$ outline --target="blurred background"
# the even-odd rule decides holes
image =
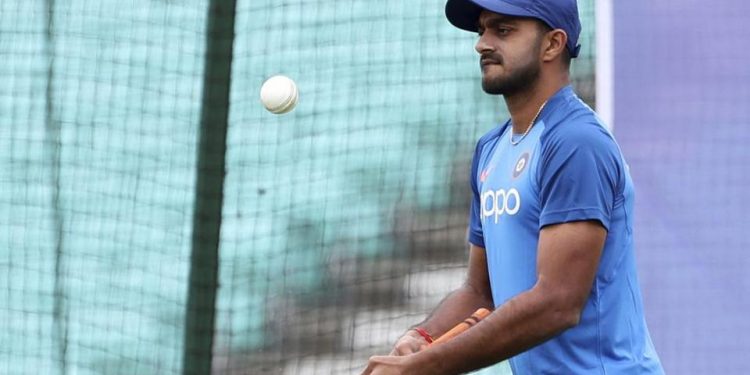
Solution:
[[[481,92],[475,35],[452,28],[443,15],[444,1],[236,0],[236,9],[206,0],[3,0],[0,4],[0,302],[0,374],[195,374],[190,347],[196,337],[208,343],[210,366],[216,374],[358,374],[370,355],[387,353],[392,343],[462,281],[465,272],[470,160],[477,138],[508,117],[502,99]],[[693,0],[580,1],[583,53],[572,65],[575,90],[610,123],[628,161],[637,187],[636,246],[648,324],[668,374],[748,374],[750,367],[741,357],[750,349],[750,323],[744,315],[750,306],[748,189],[750,102],[746,15],[750,4],[739,0],[700,2]],[[257,99],[262,81],[278,73],[296,80],[301,98],[294,112],[279,116],[266,112]],[[204,100],[207,84],[230,90],[225,100]],[[196,211],[204,201],[222,208],[214,219]],[[209,159],[222,161],[225,173],[205,174]],[[221,197],[204,195],[195,181],[221,189]],[[213,248],[196,239],[211,238],[212,228],[221,228]],[[215,109],[228,110],[228,121],[212,121]],[[227,84],[214,80],[211,72],[230,72]],[[210,30],[233,25],[234,38]],[[510,374],[503,363],[482,373]],[[194,280],[218,274],[210,288]],[[210,263],[195,255],[197,250],[214,257]],[[215,301],[191,309],[191,301]],[[201,141],[223,147],[202,149]]]

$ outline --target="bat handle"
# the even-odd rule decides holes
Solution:
[[[475,325],[491,313],[491,311],[485,308],[480,308],[474,312],[471,316],[467,318],[462,322],[455,326],[437,339],[430,345],[433,345],[443,343],[451,339]]]

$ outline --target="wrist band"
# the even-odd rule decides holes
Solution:
[[[427,341],[428,344],[433,342],[434,341],[432,337],[427,331],[422,328],[418,327],[415,327],[414,330]]]

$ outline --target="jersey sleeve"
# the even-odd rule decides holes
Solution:
[[[541,209],[538,227],[561,223],[588,220],[598,220],[608,231],[617,195],[622,186],[623,164],[618,147],[607,131],[598,124],[577,123],[550,133],[542,142],[542,151],[538,174],[540,190],[540,201]]]
[[[477,145],[473,158],[470,177],[470,182],[472,193],[469,222],[468,235],[468,241],[472,244],[484,248],[485,246],[481,221],[481,201],[480,194],[477,182],[478,166],[481,153],[481,146],[482,142],[480,141]]]

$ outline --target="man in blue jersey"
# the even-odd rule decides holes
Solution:
[[[580,26],[576,0],[448,0],[445,13],[453,26],[480,34],[475,49],[479,53],[483,88],[489,94],[503,96],[512,118],[483,136],[476,146],[471,175],[472,198],[469,233],[470,250],[467,282],[447,297],[424,322],[409,331],[399,340],[390,356],[371,357],[365,374],[457,374],[481,368],[508,359],[515,375],[538,374],[664,374],[645,322],[633,251],[633,187],[627,166],[614,139],[592,110],[576,96],[569,84],[569,62],[578,55]],[[495,310],[477,325],[444,344],[426,348],[431,336],[437,337],[482,306]]]

